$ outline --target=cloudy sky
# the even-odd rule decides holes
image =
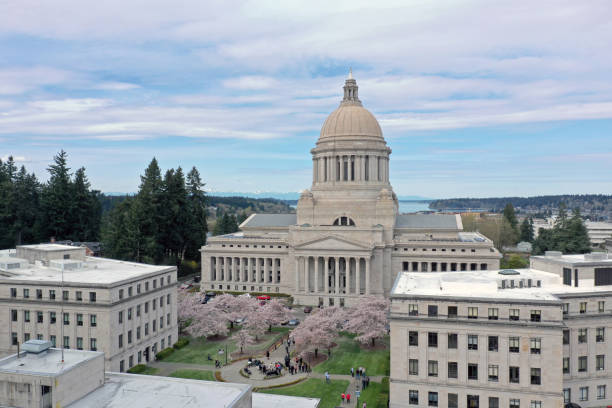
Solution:
[[[298,191],[311,185],[310,152],[325,118],[338,105],[348,68],[352,66],[364,105],[375,114],[392,149],[391,181],[397,194],[433,197],[524,195],[568,193],[612,193],[612,1],[416,1],[264,1],[142,0],[68,1],[0,0],[0,159],[12,155],[44,179],[51,157],[62,148],[68,152],[72,168],[85,166],[93,186],[107,192],[131,192],[137,189],[140,174],[154,155],[163,168],[197,166],[211,191]]]

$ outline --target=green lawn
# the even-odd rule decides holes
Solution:
[[[370,382],[369,386],[364,390],[362,390],[361,395],[359,399],[359,408],[365,401],[368,408],[387,408],[387,400],[389,392],[389,385],[387,381],[383,384],[376,382]],[[381,395],[384,393],[386,395]]]
[[[347,380],[332,380],[328,385],[324,380],[311,378],[296,385],[285,387],[258,391],[264,393],[317,398],[321,400],[319,408],[333,408],[341,405],[341,400],[340,395],[345,392],[349,384]]]
[[[383,340],[388,347],[381,350],[370,350],[362,348],[359,343],[347,336],[343,336],[337,339],[338,346],[332,349],[332,353],[331,358],[313,368],[315,372],[323,373],[327,371],[331,374],[349,374],[352,366],[355,370],[359,367],[365,367],[367,375],[389,375],[390,365],[390,355],[388,346],[389,342],[387,338]]]
[[[170,377],[181,378],[202,380],[211,381],[215,381],[214,373],[213,371],[199,370],[181,369],[176,371],[175,371],[168,375]]]
[[[180,349],[175,351],[163,360],[165,362],[175,362],[214,366],[214,360],[217,359],[224,363],[225,361],[225,355],[218,354],[219,348],[224,350],[227,344],[229,355],[238,349],[235,342],[230,339],[231,334],[224,340],[218,341],[214,341],[203,338],[191,338],[188,345]],[[266,332],[263,337],[263,341],[252,346],[248,349],[262,349],[267,347],[290,330],[286,327],[273,327],[271,333]],[[207,360],[207,356],[210,354],[212,361]],[[236,326],[233,331],[237,330]]]

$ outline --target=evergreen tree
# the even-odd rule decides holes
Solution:
[[[512,229],[517,230],[518,222],[515,212],[514,207],[511,203],[507,203],[503,211],[503,216],[509,223],[512,228]]]
[[[525,218],[521,224],[520,229],[520,241],[525,242],[533,242],[534,238],[533,221],[531,217],[527,218]]]
[[[591,252],[591,244],[587,229],[580,214],[580,210],[576,208],[573,213],[572,217],[568,220],[567,225],[569,239],[565,244],[563,250],[564,253],[577,254],[587,253]]]
[[[85,173],[85,168],[79,168],[75,173],[74,180],[72,186],[72,200],[71,223],[72,233],[70,238],[74,241],[97,241],[99,237],[101,214],[101,204],[98,196],[99,192],[90,190],[90,184]]]
[[[159,166],[157,160],[153,158],[141,179],[140,188],[135,201],[132,207],[133,216],[138,226],[138,238],[140,241],[137,246],[138,250],[138,254],[137,261],[158,264],[163,260],[164,256],[160,226],[163,222],[161,205],[162,201],[163,183]]]
[[[206,207],[207,207],[207,198],[203,189],[204,185],[201,179],[200,174],[194,165],[187,175],[187,180],[186,184],[188,197],[188,210],[190,217],[190,227],[187,232],[188,234],[186,249],[186,257],[189,259],[197,259],[199,256],[199,250],[206,242],[206,236],[208,231]]]
[[[41,199],[42,203],[42,212],[43,240],[50,239],[52,236],[59,240],[67,239],[71,237],[72,186],[71,180],[70,169],[67,165],[67,153],[62,150],[54,157],[54,163],[47,168],[50,175],[48,183],[44,186]]]

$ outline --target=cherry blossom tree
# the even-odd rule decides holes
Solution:
[[[255,343],[255,339],[247,329],[243,328],[235,333],[231,338],[231,339],[235,341],[237,345],[240,349],[240,353],[243,353],[244,348]]]
[[[374,347],[376,339],[382,338],[387,334],[388,328],[388,319],[389,301],[383,297],[371,296],[360,298],[359,304],[347,310],[345,314],[346,321],[343,325],[343,329],[348,332],[357,335],[356,340],[364,344],[370,343]]]
[[[179,291],[177,301],[179,323],[187,333],[194,337],[221,335],[227,335],[228,331],[225,315],[217,308],[209,304],[202,304],[200,295],[183,291]]]
[[[235,320],[249,316],[258,310],[258,303],[256,299],[248,295],[234,296],[230,294],[223,294],[213,297],[208,303],[224,316],[232,329],[235,321]]]
[[[291,336],[295,341],[297,351],[304,355],[307,351],[314,350],[315,358],[317,357],[319,348],[323,348],[327,349],[329,354],[334,340],[338,335],[341,328],[344,314],[343,310],[335,306],[322,309],[308,316],[297,328],[292,331]]]
[[[268,331],[271,331],[273,325],[278,325],[291,319],[294,317],[294,313],[291,309],[287,308],[285,304],[277,299],[271,299],[264,305],[257,309],[257,313],[262,315],[262,319],[264,323],[268,325]]]

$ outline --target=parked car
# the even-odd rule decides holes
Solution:
[[[185,290],[192,288],[194,286],[190,283],[185,283],[180,286],[180,289]]]
[[[239,318],[235,320],[236,325],[237,324],[241,324],[244,323],[247,319],[247,317],[241,317],[243,318]]]
[[[299,319],[291,319],[290,321],[289,319],[288,325],[291,326],[295,326],[299,325],[300,322]]]
[[[207,292],[206,295],[207,296],[211,298],[216,296],[216,293],[214,292]]]
[[[312,312],[312,308],[311,306],[307,306],[305,307],[304,308],[304,313],[310,313]]]
[[[260,295],[256,297],[258,298],[256,299],[261,300],[269,300],[271,299],[269,295]]]

